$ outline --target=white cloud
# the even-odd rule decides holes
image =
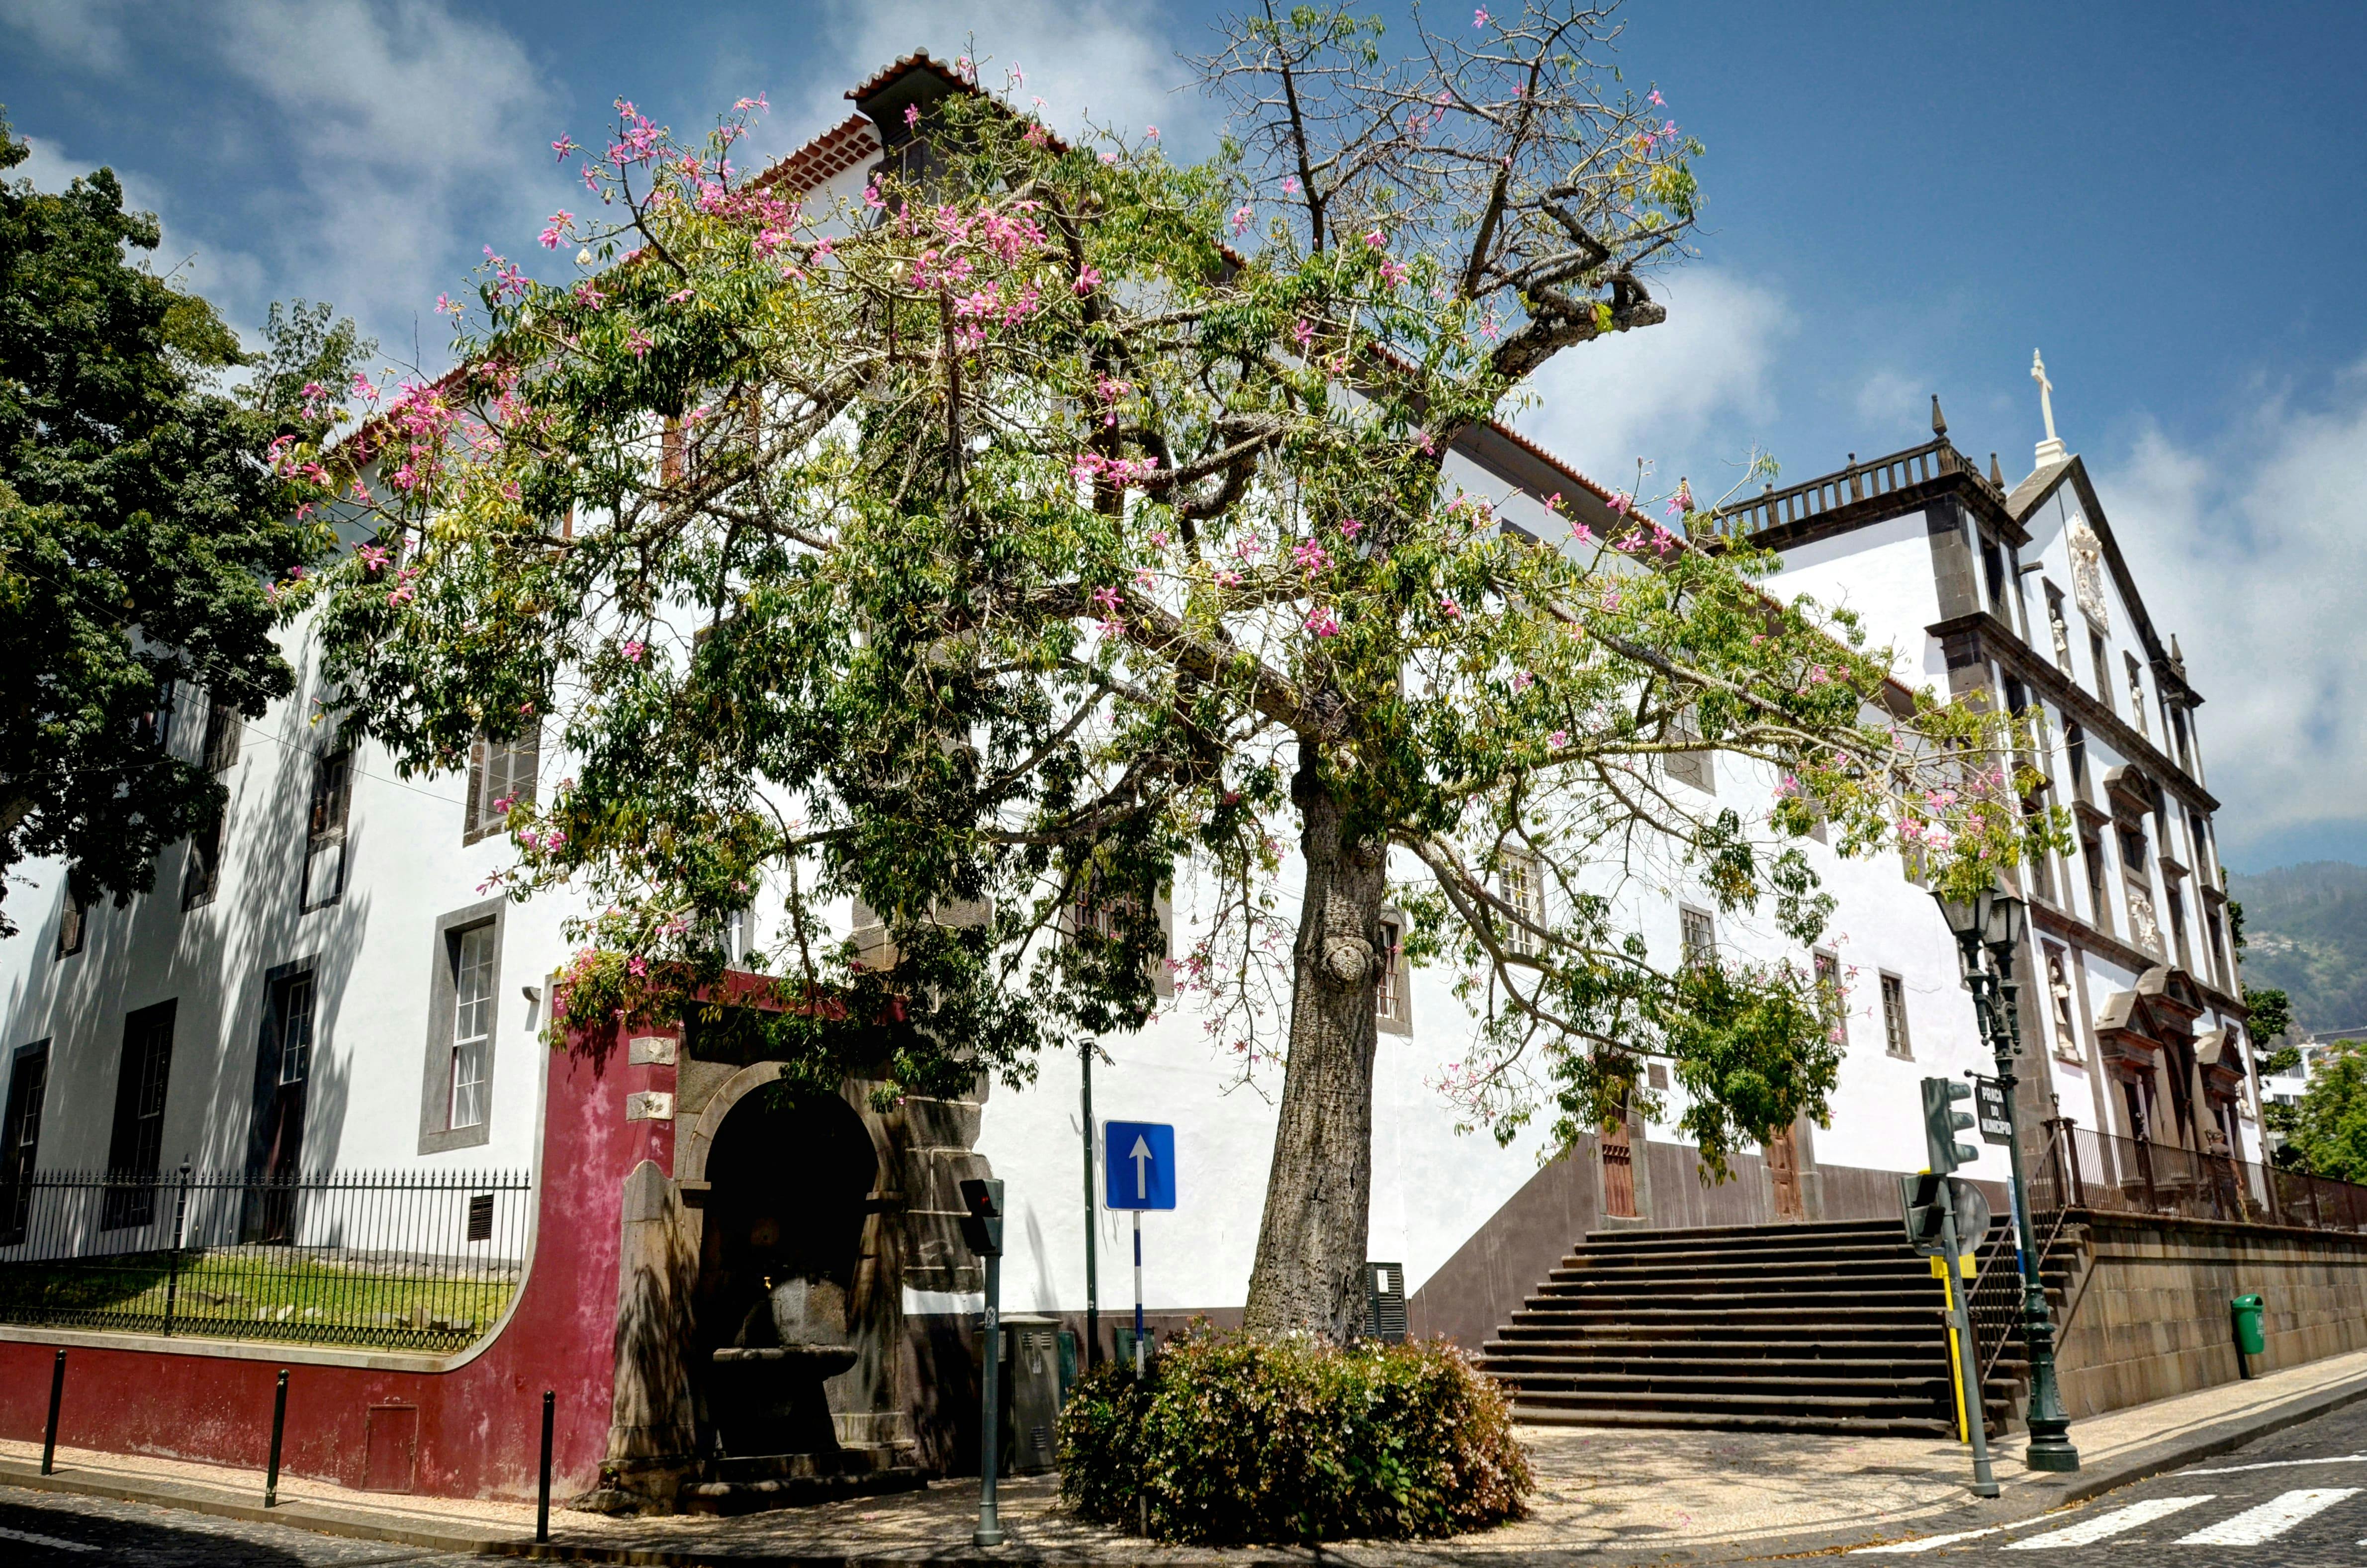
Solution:
[[[111,0],[0,0],[0,22],[26,35],[37,49],[64,62],[109,74],[119,72],[129,61],[126,41],[116,17],[121,7]]]
[[[2207,701],[2199,720],[2210,784],[2225,805],[2218,827],[2227,856],[2240,865],[2299,842],[2367,838],[2357,780],[2367,774],[2367,647],[2362,647],[2358,604],[2361,474],[2367,473],[2367,364],[2343,380],[2323,407],[2302,410],[2281,401],[2209,449],[2183,448],[2148,422],[2117,458],[2092,461],[2112,526],[2158,629],[2179,632],[2190,676]]]
[[[1049,123],[1070,133],[1082,129],[1089,116],[1094,124],[1139,131],[1157,124],[1165,140],[1195,140],[1214,123],[1211,106],[1197,89],[1191,66],[1177,55],[1178,47],[1206,50],[1202,40],[1173,38],[1161,29],[1159,9],[1103,4],[1063,5],[1046,0],[1010,0],[989,8],[950,0],[925,0],[887,6],[838,0],[832,11],[830,65],[850,87],[893,60],[921,49],[946,62],[972,50],[985,61],[983,82],[1002,90],[1006,70],[1016,65],[1025,80],[1012,95],[1020,103],[1040,96]]]
[[[1554,358],[1535,381],[1535,402],[1515,421],[1521,429],[1606,485],[1631,483],[1639,456],[1656,462],[1655,483],[1672,486],[1678,475],[1671,464],[1701,465],[1690,477],[1704,499],[1725,488],[1717,459],[1738,462],[1742,451],[1704,453],[1698,443],[1736,423],[1764,427],[1775,417],[1776,399],[1770,381],[1777,350],[1795,327],[1793,313],[1781,296],[1760,285],[1712,267],[1696,267],[1659,281],[1654,291],[1669,307],[1665,324],[1575,347]]]
[[[550,95],[518,40],[497,27],[459,15],[434,0],[247,0],[221,12],[221,59],[276,112],[288,177],[274,214],[281,278],[375,324],[391,350],[408,356],[413,320],[425,317],[435,294],[456,284],[483,242],[504,250],[529,247],[532,228],[562,194],[538,151],[552,138],[541,123],[551,112]]]
[[[38,190],[62,192],[77,177],[85,177],[104,164],[112,167],[123,189],[126,210],[152,212],[158,220],[162,242],[157,250],[141,260],[171,277],[175,285],[215,300],[252,294],[262,286],[264,266],[253,254],[202,243],[179,222],[162,195],[163,185],[142,172],[78,154],[46,137],[24,136],[29,154],[7,177],[29,179]]]

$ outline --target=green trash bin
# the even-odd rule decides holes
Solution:
[[[2237,1348],[2244,1358],[2261,1356],[2265,1350],[2265,1341],[2262,1325],[2263,1300],[2258,1293],[2234,1297],[2231,1306]]]

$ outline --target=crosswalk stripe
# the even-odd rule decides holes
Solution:
[[[2179,1473],[2188,1476],[2222,1474],[2311,1465],[2367,1462],[2367,1454],[2351,1455],[2259,1462],[2225,1467],[2188,1470]]]
[[[1922,1552],[1962,1541],[1999,1533],[2003,1527],[1988,1527],[1900,1542],[1853,1549],[1847,1554],[1907,1554]]]
[[[2358,1494],[2361,1488],[2295,1489],[2205,1528],[2180,1539],[2176,1544],[2232,1546],[2259,1544],[2273,1539],[2316,1514]]]
[[[103,1549],[97,1546],[33,1532],[17,1530],[0,1527],[0,1540],[11,1540],[52,1549],[81,1552],[96,1552]]]
[[[2087,1545],[2117,1535],[2187,1508],[2211,1501],[2214,1494],[2144,1500],[2048,1533],[2010,1543],[2003,1550],[2048,1550]]]

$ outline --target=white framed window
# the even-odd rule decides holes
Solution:
[[[1911,1041],[1908,1031],[1903,981],[1897,975],[1884,971],[1879,978],[1886,1054],[1904,1060],[1912,1060]]]
[[[1830,951],[1814,950],[1812,956],[1814,977],[1833,1042],[1845,1048],[1848,1042],[1846,991],[1838,955]]]
[[[307,822],[308,832],[300,893],[300,908],[307,911],[337,902],[342,896],[345,868],[345,854],[353,757],[350,748],[339,744],[320,753],[316,759]]]
[[[1691,906],[1680,906],[1681,962],[1687,966],[1714,962],[1716,957],[1716,942],[1714,920],[1709,913]]]
[[[486,1119],[486,1095],[494,1011],[495,957],[494,926],[490,921],[458,932],[454,978],[454,1017],[450,1051],[447,1129],[455,1131],[482,1125]]]
[[[1535,858],[1516,853],[1504,856],[1499,872],[1499,892],[1505,904],[1527,925],[1506,920],[1505,943],[1510,951],[1525,956],[1535,956],[1543,950],[1544,941],[1529,926],[1543,927],[1547,922],[1541,869]]]
[[[518,736],[503,742],[481,735],[471,748],[463,843],[469,845],[503,829],[511,805],[534,802],[539,762],[540,724],[538,720]]]

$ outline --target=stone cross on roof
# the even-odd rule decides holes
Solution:
[[[2039,386],[2045,437],[2037,446],[2035,453],[2036,466],[2041,470],[2066,460],[2067,455],[2066,447],[2056,435],[2051,403],[2052,383],[2047,378],[2041,355],[2035,348],[2031,374]]]

